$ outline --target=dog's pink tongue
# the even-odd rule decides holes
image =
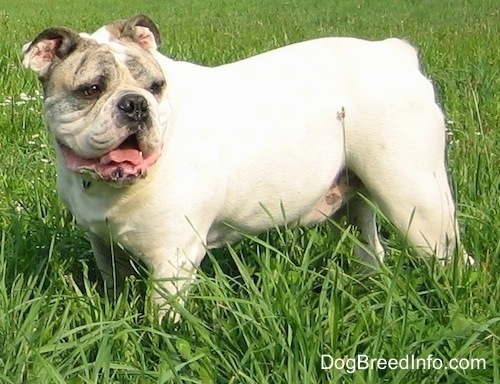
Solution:
[[[118,148],[111,151],[107,154],[101,157],[99,162],[103,165],[109,164],[113,162],[120,163],[127,162],[134,165],[138,165],[142,163],[143,158],[139,150],[131,148]]]

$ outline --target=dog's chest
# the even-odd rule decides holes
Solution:
[[[59,187],[60,196],[76,219],[82,227],[104,239],[121,243],[128,246],[138,242],[135,238],[140,231],[141,225],[141,221],[144,222],[144,206],[134,194],[126,194],[119,189],[112,188],[102,183],[91,180],[83,180],[80,178],[75,178],[69,187]]]

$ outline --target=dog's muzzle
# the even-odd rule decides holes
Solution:
[[[153,125],[153,120],[147,99],[141,94],[131,92],[122,95],[115,104],[117,126],[127,130],[126,137],[123,141],[100,157],[90,159],[80,157],[67,146],[60,145],[67,168],[78,173],[87,173],[118,186],[130,184],[145,176],[148,168],[155,163],[161,153],[161,146],[152,151],[150,147],[145,142]]]

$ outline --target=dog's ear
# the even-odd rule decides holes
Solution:
[[[23,63],[25,67],[33,70],[38,76],[41,79],[45,78],[48,74],[53,65],[67,57],[75,48],[78,42],[82,38],[75,32],[66,28],[49,28],[40,33],[32,42],[28,43],[23,46]]]
[[[144,15],[136,15],[129,19],[124,21],[121,30],[121,36],[129,38],[146,50],[157,50],[161,44],[161,38],[159,30],[155,23],[148,17]]]

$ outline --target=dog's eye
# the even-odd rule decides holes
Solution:
[[[156,95],[160,93],[163,89],[165,86],[165,81],[163,80],[159,80],[161,81],[155,81],[150,85],[149,90],[152,94]]]
[[[103,90],[100,84],[93,84],[89,85],[86,85],[76,90],[77,95],[81,97],[81,98],[85,98],[90,99],[95,98],[101,94]]]

